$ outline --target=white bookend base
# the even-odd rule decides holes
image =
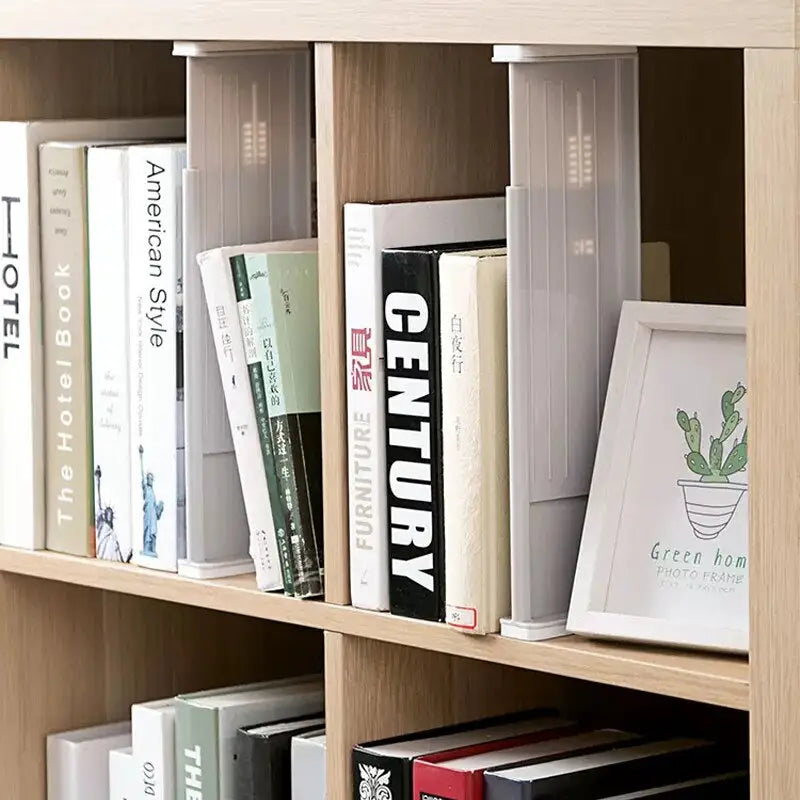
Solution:
[[[511,619],[501,619],[501,635],[508,638],[527,641],[540,641],[569,635],[566,629],[566,615],[557,615],[536,621],[528,621],[524,622]]]
[[[253,560],[249,556],[245,558],[224,560],[196,562],[185,559],[178,561],[178,574],[183,577],[204,580],[228,577],[256,572]]]

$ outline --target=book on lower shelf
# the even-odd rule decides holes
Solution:
[[[293,678],[178,696],[176,703],[176,743],[178,792],[198,791],[205,800],[236,800],[236,733],[238,729],[248,725],[263,724],[309,714],[320,714],[324,705],[324,693],[321,679],[317,676],[307,676],[303,678]]]
[[[136,796],[151,798],[155,800],[172,800],[175,796],[175,774],[176,770],[175,731],[176,704],[173,697],[167,699],[132,705],[131,710],[132,736],[132,751],[136,780]]]
[[[296,735],[292,738],[291,751],[291,800],[326,800],[326,737],[324,729],[312,732]]]
[[[109,754],[112,750],[131,747],[131,726],[129,720],[115,723],[48,735],[46,744],[47,764],[47,800],[109,800]]]
[[[136,780],[137,775],[131,746],[111,750],[108,755],[109,800],[137,800],[141,795],[138,791]]]
[[[324,724],[324,716],[307,716],[306,717],[267,724],[260,724],[240,728],[236,735],[236,800],[288,800],[292,792],[292,768],[291,757],[293,737],[319,730]]]

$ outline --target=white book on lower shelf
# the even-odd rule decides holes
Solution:
[[[292,737],[291,752],[291,800],[326,800],[326,738],[324,729]]]
[[[152,800],[174,800],[176,776],[175,745],[175,722],[176,710],[174,697],[168,699],[137,704],[131,707],[132,741],[132,755],[135,772],[135,798],[152,798]]]
[[[47,800],[109,800],[109,754],[113,749],[131,747],[131,725],[129,721],[115,723],[49,735],[46,742],[47,762]]]
[[[144,796],[139,793],[135,782],[136,776],[132,748],[128,746],[111,750],[108,755],[109,800],[139,800]]]

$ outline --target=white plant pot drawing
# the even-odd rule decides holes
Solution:
[[[689,480],[679,480],[678,484],[682,489],[687,517],[697,538],[705,540],[716,539],[731,521],[741,500],[748,488],[747,484],[739,483],[713,483]]]

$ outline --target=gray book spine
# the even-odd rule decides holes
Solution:
[[[176,702],[176,800],[198,797],[204,800],[219,800],[219,765],[218,712],[214,709],[204,708],[178,698]]]
[[[86,146],[47,144],[40,147],[40,195],[45,391],[46,547],[51,550],[90,557],[95,554],[92,512],[93,502],[91,440],[92,410],[88,317],[88,262],[86,184]]]

